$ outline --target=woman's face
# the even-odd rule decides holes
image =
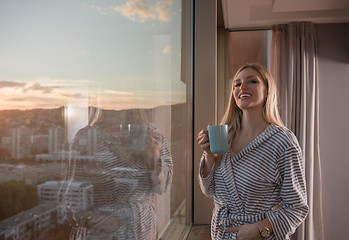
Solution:
[[[236,104],[240,109],[245,110],[259,108],[263,109],[265,101],[267,97],[267,88],[260,74],[255,70],[251,68],[246,68],[240,72],[236,78],[233,83],[233,94]]]

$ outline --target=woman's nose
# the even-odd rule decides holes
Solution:
[[[248,84],[246,83],[248,82],[242,81],[241,86],[242,91],[243,90],[246,89]]]

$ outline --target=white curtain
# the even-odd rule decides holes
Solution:
[[[321,176],[319,146],[319,125],[318,70],[317,50],[316,41],[316,30],[314,24],[307,22],[299,22],[281,25],[276,25],[272,27],[271,71],[277,82],[279,90],[280,108],[282,118],[286,126],[294,132],[298,139],[303,152],[304,159],[308,198],[308,202],[310,209],[309,214],[306,220],[297,230],[291,239],[304,240],[323,240],[322,197],[321,188]]]

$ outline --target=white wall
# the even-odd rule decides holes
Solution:
[[[319,100],[320,114],[320,154],[322,167],[323,187],[323,207],[325,239],[348,239],[349,194],[349,173],[349,152],[347,151],[349,148],[349,108],[348,104],[349,82],[349,24],[322,24],[317,25],[318,37],[319,63],[319,92],[320,96]]]

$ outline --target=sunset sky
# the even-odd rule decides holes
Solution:
[[[121,109],[139,107],[152,107],[158,105],[185,102],[186,85],[180,81],[180,55],[181,9],[180,0],[31,0],[0,0],[0,7],[0,110],[13,109],[50,108],[71,104],[92,105],[109,109]]]

